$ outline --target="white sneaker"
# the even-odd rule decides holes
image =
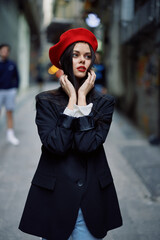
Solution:
[[[10,128],[7,132],[7,141],[11,143],[11,144],[15,146],[19,145],[20,142],[19,141],[15,136],[13,130],[11,129]]]

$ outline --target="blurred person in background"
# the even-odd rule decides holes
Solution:
[[[14,62],[8,59],[9,58],[10,50],[10,46],[7,44],[1,44],[0,47],[0,112],[4,104],[6,110],[7,128],[7,135],[6,137],[8,142],[16,146],[19,144],[19,140],[16,137],[14,132],[13,119],[13,114],[15,107],[15,101],[18,85],[19,87],[19,77],[16,65]]]
[[[44,82],[43,71],[42,64],[40,63],[40,59],[39,62],[37,66],[37,73],[36,82],[38,86],[39,89],[38,89],[40,93],[43,89]]]
[[[97,40],[94,34],[85,28],[71,29],[62,34],[59,42],[49,49],[49,53],[50,59],[53,65],[63,70],[64,74],[60,75],[60,80],[61,88],[40,93],[36,97],[36,123],[38,128],[38,132],[42,143],[42,154],[37,169],[35,173],[22,216],[19,227],[24,232],[41,237],[48,240],[100,240],[105,237],[107,231],[122,226],[122,220],[117,197],[113,180],[107,161],[103,146],[107,136],[110,126],[115,102],[112,96],[97,93],[94,89],[94,85],[96,76],[92,68],[95,58],[95,52],[98,46]]]
[[[96,55],[95,64],[94,62],[93,68],[96,74],[95,87],[95,88],[97,91],[103,93],[101,94],[106,94],[107,92],[106,84],[107,86],[106,79],[106,68],[104,64],[102,63],[101,58],[101,54],[100,52],[96,52],[95,55]]]
[[[36,80],[37,83],[39,88],[39,92],[41,92],[43,88],[44,82],[44,77],[43,79],[42,75],[38,74]]]

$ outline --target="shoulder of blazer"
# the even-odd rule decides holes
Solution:
[[[94,109],[97,111],[101,111],[101,108],[102,110],[104,106],[108,107],[112,105],[114,106],[115,104],[115,98],[112,96],[108,94],[102,94],[98,92],[96,92],[96,96],[95,100],[93,104],[94,104]]]
[[[96,100],[104,102],[107,101],[111,102],[115,102],[115,98],[111,95],[107,94],[103,94],[95,90],[94,93],[94,95],[93,100],[98,101]]]
[[[61,91],[61,95],[55,95],[54,93],[58,92],[60,90],[58,89],[54,89],[56,90],[51,90],[42,92],[36,95],[35,100],[36,98],[36,102],[38,101],[42,101],[44,100],[49,103],[54,104],[55,107],[60,110],[62,109],[63,110],[68,105],[64,102],[61,102],[61,97],[62,99],[66,98],[66,94],[62,92]],[[115,104],[115,98],[113,96],[106,94],[102,94],[96,91],[95,92],[93,99],[93,103],[94,107],[96,110],[100,110],[102,107],[102,106],[106,105]],[[60,101],[58,101],[59,99]]]
[[[66,107],[68,102],[68,98],[67,94],[63,91],[61,87],[59,87],[59,88],[51,90],[45,91],[40,93],[35,97],[36,101],[37,101],[41,100],[40,101],[44,100],[49,102],[47,103],[50,103],[56,105],[56,107],[61,109],[62,108]]]
[[[54,97],[51,90],[47,90],[49,91],[45,91],[40,93],[35,96],[35,100],[37,101],[42,100],[50,100],[54,99]]]
[[[57,113],[63,113],[64,110],[66,106],[66,103],[62,101],[62,99],[65,100],[66,96],[62,96],[64,95],[62,92],[62,95],[55,95],[57,94],[58,90],[59,89],[54,89],[56,90],[51,90],[42,92],[36,95],[35,98],[37,104],[38,100],[39,102],[43,102],[43,103],[46,107],[50,108]],[[56,94],[54,94],[55,92]]]

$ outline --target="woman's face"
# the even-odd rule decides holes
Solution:
[[[73,60],[72,58],[73,64],[73,72],[76,78],[84,78],[86,75],[87,71],[91,64],[91,53],[90,48],[88,44],[89,43],[77,42],[73,49]]]

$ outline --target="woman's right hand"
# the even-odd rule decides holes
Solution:
[[[60,78],[60,83],[62,87],[62,88],[66,93],[69,97],[69,102],[67,107],[71,109],[73,109],[73,105],[76,104],[77,98],[75,89],[71,82],[68,80],[68,76],[63,74]]]

